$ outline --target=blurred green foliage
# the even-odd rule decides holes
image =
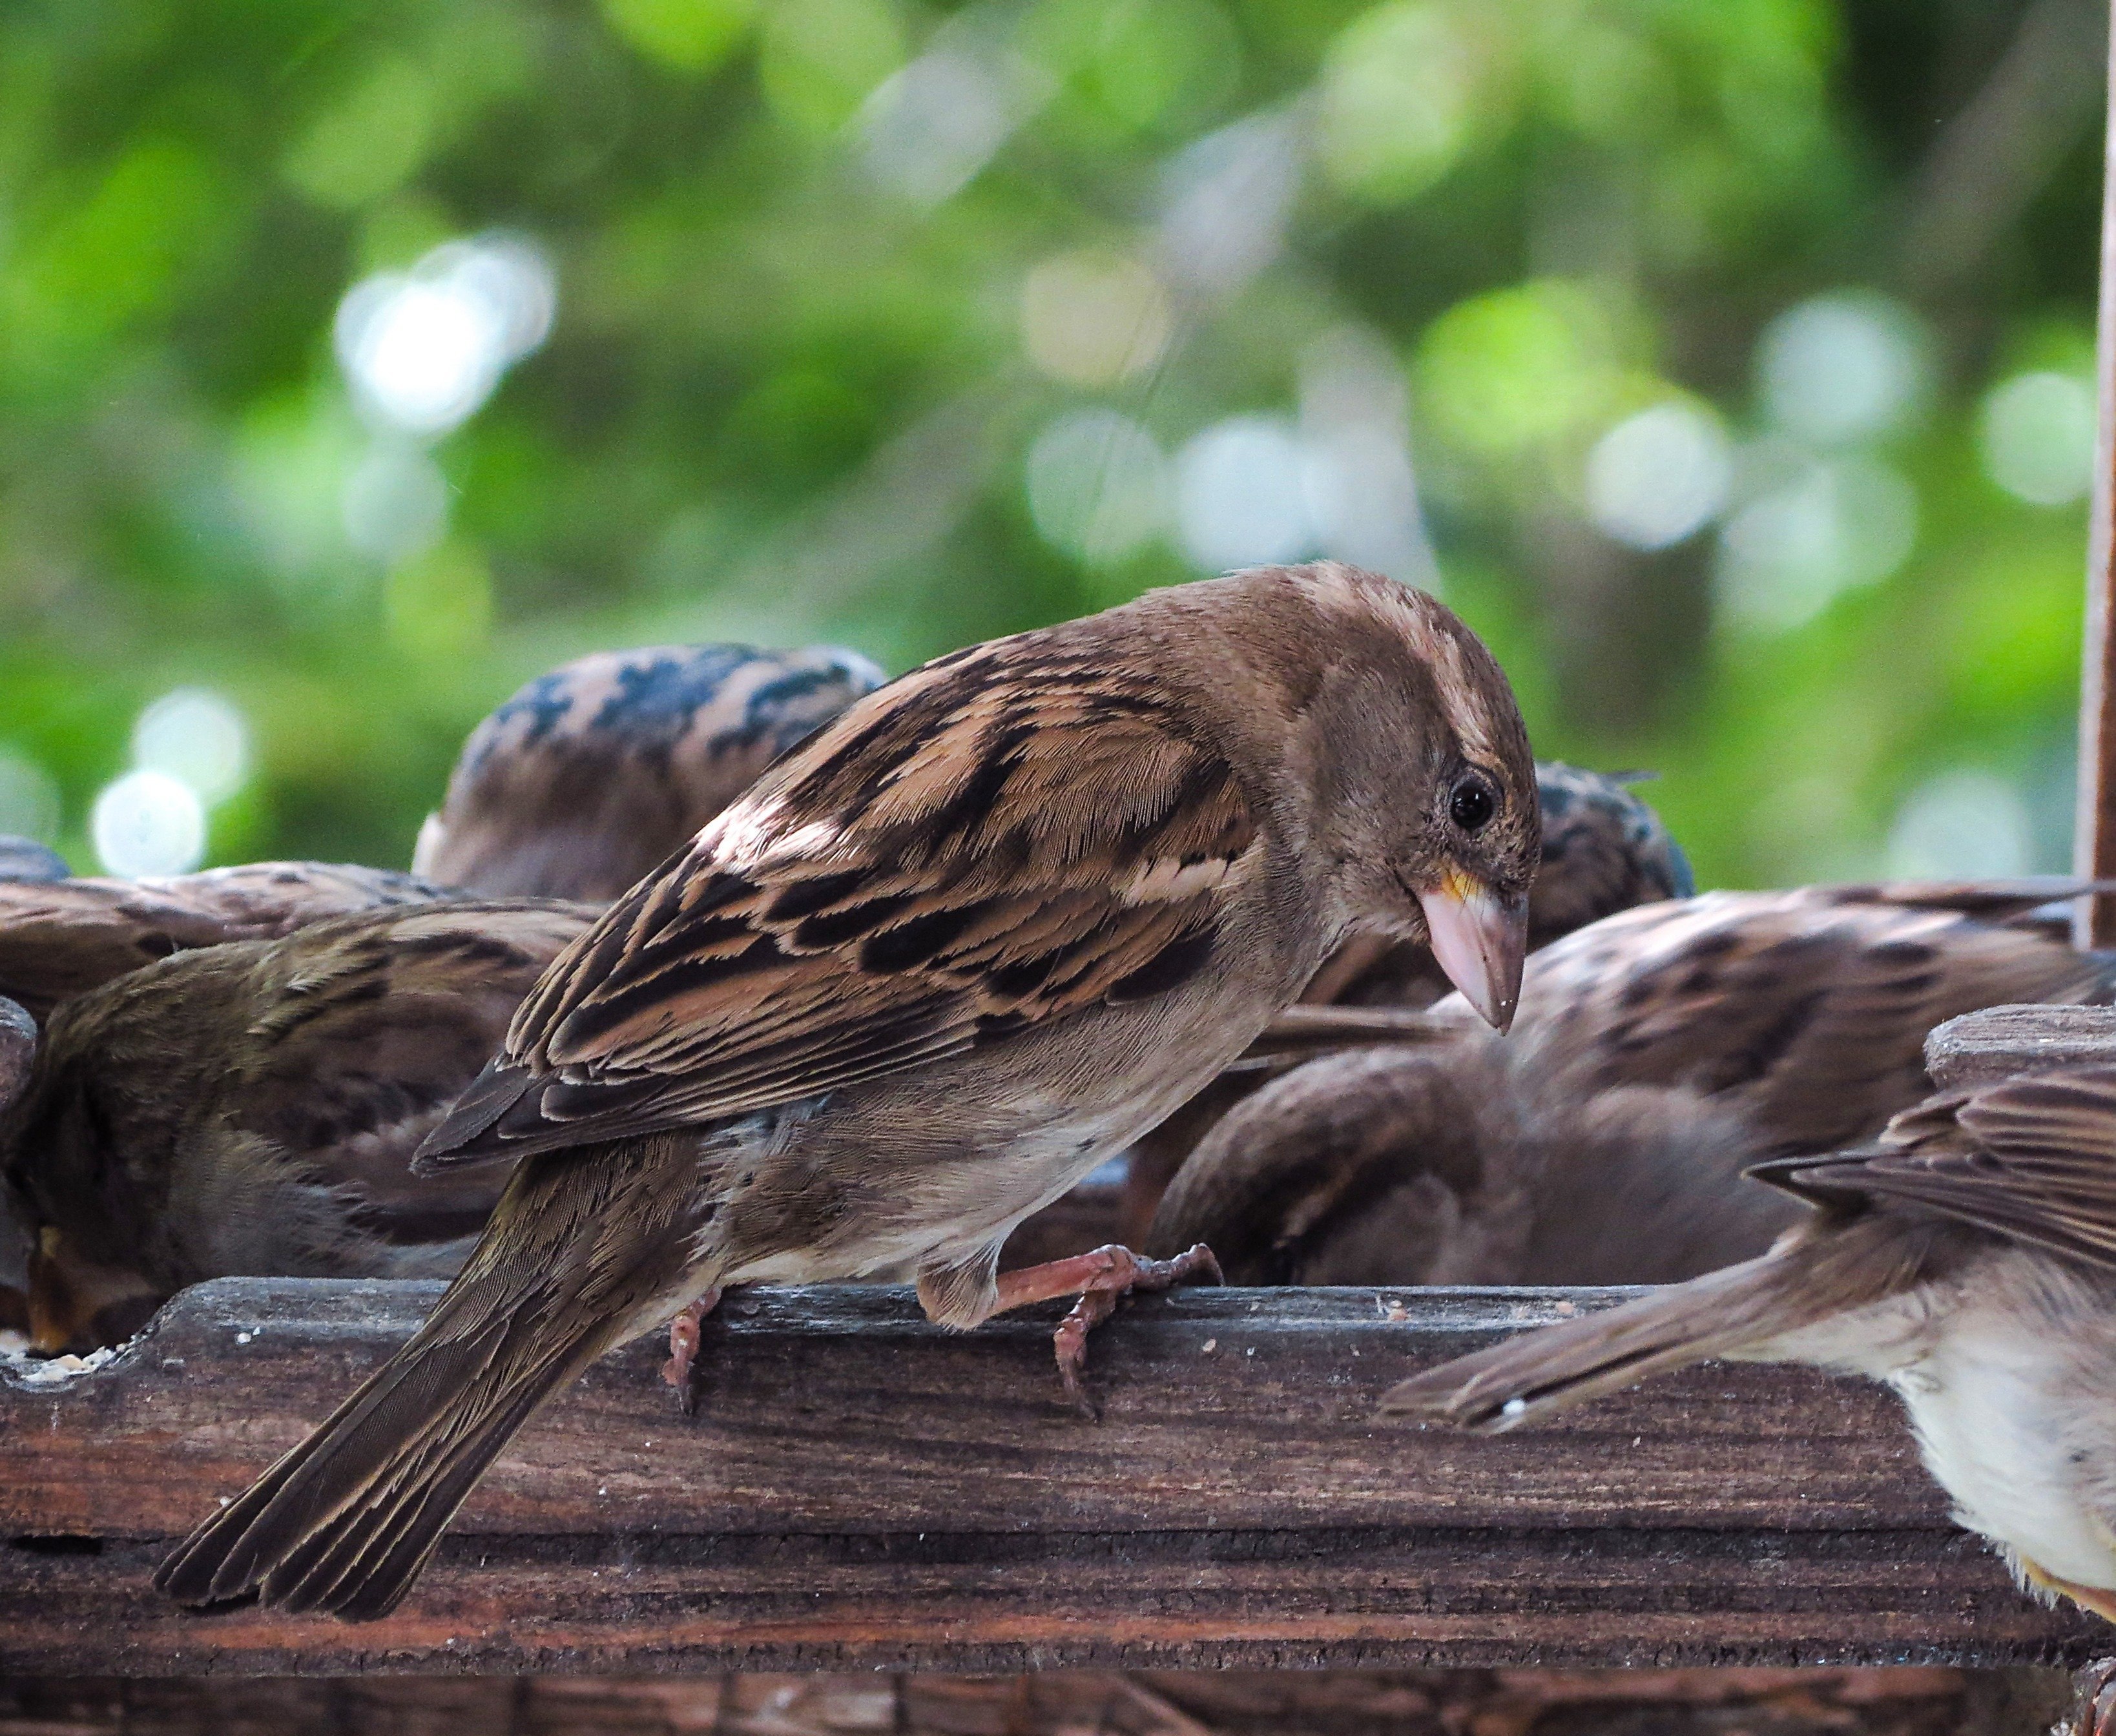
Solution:
[[[469,726],[522,678],[590,647],[684,638],[844,641],[897,668],[958,644],[1097,608],[1233,556],[1392,549],[1399,576],[1437,583],[1502,652],[1543,753],[1662,772],[1654,792],[1710,884],[1754,883],[1898,868],[2064,865],[2085,542],[2078,393],[2090,370],[2100,151],[2099,11],[2087,0],[989,0],[954,10],[908,0],[27,1],[0,11],[0,820],[44,831],[87,870],[91,803],[131,763],[142,708],[178,687],[223,695],[249,730],[248,772],[210,811],[210,859],[295,854],[401,864]],[[412,270],[450,239],[500,233],[537,249],[556,283],[555,322],[452,426],[389,426],[333,346],[340,301],[362,279]]]

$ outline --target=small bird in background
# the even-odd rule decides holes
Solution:
[[[16,1001],[41,1021],[61,1002],[178,952],[240,940],[278,937],[321,920],[357,911],[428,903],[458,894],[401,871],[303,861],[266,861],[170,877],[131,880],[93,877],[0,882],[0,994]]]
[[[1057,1338],[1070,1388],[1088,1330],[1127,1288],[1212,1273],[1204,1249],[1152,1266],[1118,1247],[997,1275],[1007,1234],[1230,1062],[1355,928],[1425,939],[1470,999],[1501,1026],[1512,1013],[1539,830],[1528,741],[1504,674],[1454,614],[1418,590],[1328,563],[1251,572],[1157,592],[1105,613],[947,655],[867,697],[794,751],[567,951],[522,1006],[503,1050],[421,1150],[421,1170],[521,1155],[485,1237],[418,1334],[315,1432],[191,1536],[157,1575],[163,1590],[194,1604],[255,1592],[283,1607],[377,1617],[401,1599],[477,1477],[534,1410],[605,1351],[742,1282],[816,1283],[911,1264],[927,1315],[957,1329],[1033,1300],[1081,1297]]]
[[[65,859],[57,852],[37,840],[13,834],[0,834],[0,881],[24,882],[46,882],[67,879],[71,872]]]
[[[1884,1380],[1904,1400],[1925,1465],[1953,1500],[1957,1521],[1995,1543],[2024,1585],[2052,1601],[2059,1594],[2116,1621],[2116,1068],[2102,1065],[2017,1077],[1968,1091],[1943,1091],[1897,1118],[1874,1144],[1836,1155],[1782,1160],[1755,1172],[1811,1207],[1799,1227],[1763,1256],[1620,1307],[1537,1330],[1424,1372],[1391,1389],[1387,1413],[1436,1418],[1488,1433],[1510,1430],[1709,1357],[1801,1363]]]
[[[474,730],[458,759],[443,808],[425,822],[414,856],[415,874],[486,895],[540,896],[595,901],[613,899],[660,865],[753,782],[770,762],[884,682],[883,671],[859,654],[827,646],[777,652],[719,643],[598,653],[571,662],[526,684]]]
[[[502,1169],[420,1178],[409,1173],[409,1158],[503,1038],[516,1007],[549,964],[595,917],[592,907],[553,903],[467,902],[391,907],[312,923],[278,940],[237,942],[178,953],[63,1003],[42,1036],[0,1018],[0,1174],[31,1250],[26,1277],[32,1347],[51,1353],[122,1341],[178,1288],[216,1275],[447,1277],[459,1266],[505,1183]]]
[[[1534,770],[1542,829],[1540,865],[1529,897],[1529,943],[1531,953],[1599,918],[1638,904],[1692,895],[1695,887],[1688,861],[1654,811],[1626,787],[1639,774],[1603,774],[1556,762],[1538,761]],[[1428,948],[1362,934],[1342,944],[1303,992],[1301,1008],[1273,1022],[1276,1049],[1311,1052],[1395,1033],[1391,1021],[1353,1035],[1344,1019],[1309,1018],[1304,1008],[1336,1004],[1420,1008],[1447,994],[1450,985]],[[1244,1069],[1217,1078],[1137,1142],[1127,1158],[1118,1206],[1119,1233],[1131,1242],[1145,1237],[1164,1192],[1184,1161],[1220,1119],[1259,1086],[1261,1076]]]
[[[1922,1049],[1931,1029],[1955,1015],[2001,1003],[2103,1003],[2116,990],[2116,959],[2082,954],[2037,927],[2008,925],[2049,896],[2046,885],[2012,890],[1950,884],[1716,893],[1620,912],[1530,956],[1512,1036],[1497,1044],[1458,999],[1401,1021],[1383,1045],[1324,1056],[1296,1067],[1238,1105],[1203,1140],[1171,1186],[1143,1243],[1148,1252],[1206,1241],[1235,1283],[1572,1284],[1668,1283],[1759,1253],[1799,1215],[1790,1199],[1738,1183],[1750,1164],[1869,1139],[1930,1091]]]

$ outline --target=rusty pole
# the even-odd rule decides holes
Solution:
[[[2105,145],[2097,333],[2098,427],[2089,544],[2086,622],[2083,657],[2074,864],[2079,875],[2096,878],[2116,877],[2116,634],[2111,631],[2116,619],[2116,126],[2111,126]],[[2081,944],[2116,945],[2116,895],[2105,893],[2083,900],[2075,931]],[[2116,93],[2116,15],[2111,16],[2110,90]],[[2110,103],[2110,120],[2116,123],[2116,102]]]

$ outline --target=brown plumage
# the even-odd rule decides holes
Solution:
[[[1757,1172],[1814,1209],[1768,1254],[1617,1307],[1540,1330],[1423,1373],[1392,1389],[1384,1409],[1493,1431],[1511,1429],[1693,1362],[1715,1356],[1806,1363],[1886,1380],[1903,1397],[1927,1467],[1954,1499],[1958,1520],[1997,1543],[2026,1584],[2116,1619],[2116,1067],[2084,1067],[1939,1094],[1898,1117],[1874,1145],[1836,1155],[1783,1160]]]
[[[435,880],[484,893],[609,900],[626,890],[697,834],[776,758],[883,682],[881,671],[858,654],[826,646],[775,652],[734,645],[702,645],[596,653],[529,682],[479,725],[467,742],[451,778],[444,807],[421,829],[414,871]]]
[[[1921,1054],[1930,1030],[1953,1015],[1999,1003],[2104,1000],[2115,981],[2110,960],[2081,956],[2058,938],[2003,921],[2045,894],[2000,900],[1987,889],[1952,885],[1718,893],[1620,913],[1529,957],[1514,1032],[1497,1044],[1459,1002],[1393,1020],[1412,1040],[1309,1061],[1239,1105],[1204,1138],[1171,1187],[1144,1242],[1149,1252],[1206,1241],[1235,1282],[1323,1284],[1602,1284],[1672,1282],[1760,1251],[1797,1214],[1781,1195],[1735,1184],[1749,1164],[1867,1139],[1930,1088]],[[1327,1041],[1331,1016],[1303,1008],[1295,1025]]]
[[[89,877],[39,881],[0,881],[0,994],[16,1000],[41,1020],[61,1001],[180,951],[241,940],[275,938],[326,917],[368,909],[428,902],[456,894],[408,874],[353,866],[297,861],[270,861],[136,881]]]
[[[412,1152],[481,1067],[541,971],[593,920],[592,908],[556,903],[464,902],[391,907],[313,923],[278,941],[237,942],[177,954],[66,1002],[52,1017],[27,1075],[0,1102],[0,1171],[34,1248],[30,1284],[34,1340],[44,1350],[83,1349],[126,1335],[162,1300],[183,1285],[216,1275],[446,1277],[459,1265],[505,1181],[502,1169],[418,1179],[407,1168]]]
[[[176,1552],[158,1582],[186,1601],[260,1593],[285,1607],[377,1616],[401,1598],[476,1477],[537,1406],[598,1354],[728,1284],[826,1281],[911,1264],[928,1314],[959,1328],[1043,1295],[1120,1288],[1136,1267],[1120,1249],[996,1278],[1007,1233],[1230,1061],[1354,927],[1435,937],[1499,1019],[1510,1013],[1538,829],[1526,738],[1502,674],[1474,636],[1432,599],[1372,576],[1327,565],[1258,571],[1157,593],[1106,614],[954,653],[869,696],[777,765],[663,871],[627,895],[560,959],[519,1013],[504,1049],[421,1151],[422,1170],[526,1152],[476,1253],[418,1335],[317,1432]]]

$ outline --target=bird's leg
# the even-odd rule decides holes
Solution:
[[[719,1303],[722,1290],[715,1286],[689,1302],[670,1320],[669,1329],[670,1354],[661,1371],[662,1380],[682,1394],[687,1412],[695,1409],[696,1396],[692,1385],[695,1360],[702,1340],[703,1320]]]
[[[1145,1259],[1119,1244],[1109,1244],[1083,1254],[998,1274],[993,1314],[1061,1296],[1075,1295],[1079,1299],[1053,1334],[1057,1365],[1069,1398],[1091,1420],[1097,1415],[1081,1385],[1088,1333],[1113,1312],[1119,1300],[1133,1291],[1162,1291],[1188,1280],[1218,1285],[1225,1280],[1211,1249],[1200,1242],[1171,1260]]]
[[[2116,1659],[2104,1658],[2088,1664],[2073,1676],[2074,1702],[2070,1715],[2054,1727],[2057,1736],[2109,1736],[2116,1729]]]

